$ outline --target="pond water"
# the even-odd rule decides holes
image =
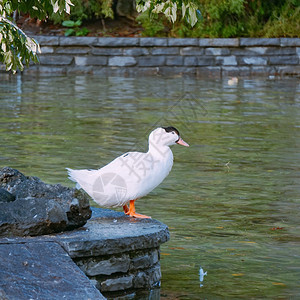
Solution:
[[[171,125],[176,127],[190,147],[173,146],[175,161],[172,171],[163,183],[150,194],[136,203],[137,211],[164,222],[170,227],[171,240],[161,247],[162,282],[160,299],[296,299],[300,294],[300,87],[297,79],[274,79],[204,80],[192,78],[180,78],[142,77],[136,78],[83,76],[65,77],[0,76],[0,166],[10,166],[30,175],[37,176],[46,182],[73,186],[67,178],[65,167],[78,168],[97,168],[109,162],[118,155],[130,150],[146,150],[148,134],[152,129],[161,125]]]

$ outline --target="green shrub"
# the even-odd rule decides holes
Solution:
[[[152,16],[147,13],[148,12],[142,12],[136,19],[137,22],[142,25],[142,26],[144,30],[142,33],[143,36],[153,37],[154,36],[166,36],[168,31],[169,31],[168,27],[164,25],[165,17],[161,15],[157,16],[156,15]]]
[[[69,19],[74,21],[81,20],[88,20],[97,19],[101,17],[108,18],[114,18],[112,7],[113,0],[72,0],[73,5],[71,8],[70,15],[63,14],[59,14],[53,13],[50,19],[57,23],[61,23],[65,20]]]
[[[144,13],[136,19],[140,22],[144,29],[143,36],[161,36],[184,37],[207,37],[211,38],[218,37],[222,38],[239,37],[299,37],[300,30],[299,26],[300,14],[300,9],[299,0],[274,0],[270,1],[252,0],[197,0],[197,4],[200,9],[201,14],[196,25],[192,27],[185,21],[180,18],[173,24],[166,22],[164,17],[160,17],[156,19],[152,18],[149,14]]]

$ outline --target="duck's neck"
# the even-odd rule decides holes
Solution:
[[[173,155],[171,150],[169,146],[164,145],[164,146],[150,142],[149,143],[149,148],[148,153],[157,158],[160,159],[166,158]]]

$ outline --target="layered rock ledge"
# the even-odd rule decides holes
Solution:
[[[85,205],[92,213],[91,219],[83,221],[84,226],[79,227],[82,220],[77,224],[75,230],[73,222],[68,228],[68,212],[72,206],[74,194],[74,190],[57,185],[47,185],[35,177],[28,177],[16,170],[9,168],[3,168],[0,172],[0,229],[2,228],[0,239],[0,299],[19,300],[26,299],[104,299],[102,292],[108,299],[118,299],[119,296],[130,295],[128,299],[141,291],[148,292],[160,286],[161,275],[160,264],[160,245],[169,240],[169,232],[167,226],[160,222],[152,219],[137,219],[129,217],[120,212],[98,208],[91,208]],[[57,224],[60,219],[64,220],[62,227],[45,226],[52,222]],[[46,222],[36,222],[37,211]],[[79,205],[74,214],[80,216]],[[50,233],[45,228],[51,229],[50,234],[38,235],[45,232]],[[52,194],[50,205],[48,196]],[[26,219],[22,218],[22,212],[26,215]],[[53,197],[61,194],[64,197]],[[38,231],[39,226],[44,229]],[[24,229],[21,234],[20,228]],[[45,208],[49,206],[50,210]]]
[[[106,76],[115,75],[153,75],[157,74],[171,76],[178,74],[195,75],[199,77],[242,76],[270,76],[290,75],[299,76],[300,72],[300,38],[152,38],[134,37],[130,38],[120,37],[73,37],[51,36],[37,36],[35,38],[41,44],[40,64],[29,67],[25,72],[32,73],[79,74],[94,74]]]
[[[167,226],[160,222],[155,220],[134,219],[121,213],[105,209],[93,208],[92,218],[88,221],[84,227],[62,233],[32,237],[0,237],[0,291],[9,299],[89,299],[103,299],[101,294],[96,295],[99,289],[107,298],[118,299],[119,295],[129,293],[133,295],[140,290],[148,291],[160,286],[161,275],[159,257],[160,259],[160,245],[169,240],[169,232]],[[84,298],[82,292],[86,292]]]

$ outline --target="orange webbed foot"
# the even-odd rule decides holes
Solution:
[[[148,219],[152,217],[145,215],[137,213],[136,214],[134,202],[136,200],[130,200],[130,204],[129,209],[128,209],[127,205],[123,206],[124,211],[126,215],[128,215],[132,217],[139,218]]]

